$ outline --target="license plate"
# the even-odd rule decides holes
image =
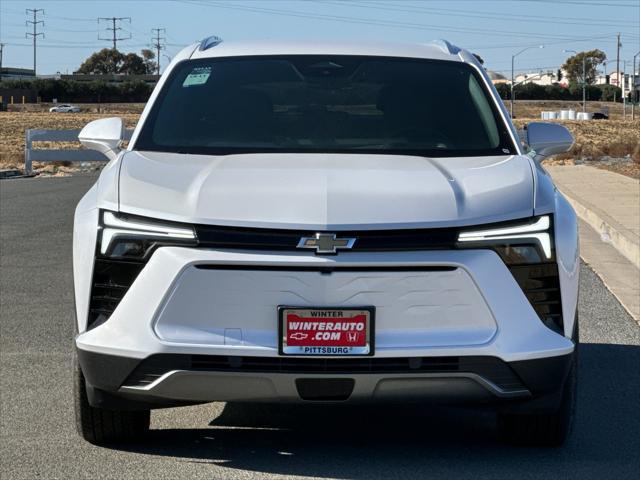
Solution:
[[[357,356],[373,355],[373,331],[374,307],[342,308],[307,308],[285,307],[278,307],[279,314],[280,336],[280,354],[286,355]]]

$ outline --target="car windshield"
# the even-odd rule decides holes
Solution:
[[[461,62],[363,56],[325,56],[296,55],[217,58],[185,61],[175,66],[156,100],[133,148],[141,150],[199,154],[219,154],[277,152],[418,154],[437,157],[445,156],[501,155],[516,153],[507,128],[478,73],[471,66]]]

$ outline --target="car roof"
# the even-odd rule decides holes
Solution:
[[[190,59],[238,56],[271,55],[352,55],[419,58],[456,61],[460,62],[465,61],[459,54],[462,50],[444,40],[440,40],[427,43],[417,43],[411,44],[387,42],[349,42],[327,41],[318,42],[304,41],[260,41],[248,42],[224,41],[216,37],[207,37],[193,51]]]

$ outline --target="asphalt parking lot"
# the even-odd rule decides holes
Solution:
[[[640,470],[640,329],[587,266],[583,266],[580,304],[581,338],[578,413],[573,436],[565,447],[552,450],[508,447],[498,441],[492,414],[430,407],[402,408],[286,408],[215,404],[153,412],[151,436],[144,445],[102,449],[83,442],[74,432],[70,369],[73,328],[73,306],[71,260],[71,230],[74,205],[96,178],[79,176],[64,178],[9,180],[0,182],[0,353],[1,479],[73,478],[204,478],[208,479],[322,477],[345,479],[470,478],[635,478]]]

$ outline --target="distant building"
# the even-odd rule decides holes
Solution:
[[[509,83],[509,80],[503,75],[497,72],[488,70],[487,72],[491,80],[494,85],[506,83]]]
[[[609,84],[610,82],[610,78],[608,74],[606,75],[602,73],[598,72],[598,73],[595,78],[594,83],[596,85],[602,85]]]
[[[546,86],[547,85],[551,85],[558,82],[557,73],[550,71],[545,72],[533,72],[518,74],[515,78],[515,85],[523,84],[522,85],[533,83],[534,84]]]
[[[160,77],[154,74],[126,75],[120,74],[108,74],[104,75],[90,74],[75,74],[63,74],[59,76],[62,80],[83,82],[102,81],[107,83],[116,84],[128,81],[142,81],[151,85],[155,85]]]
[[[9,67],[2,67],[0,70],[0,79],[7,80],[35,79],[35,73],[33,69],[29,69]]]
[[[60,79],[70,81],[86,82],[97,81],[101,81],[113,84],[118,84],[127,81],[141,81],[154,86],[157,82],[159,77],[155,74],[133,75],[112,74],[104,75],[82,74],[61,74],[59,73],[51,75],[35,75],[33,69],[28,69],[8,67],[3,67],[0,70],[0,78],[7,80],[17,80],[21,79],[30,80],[37,78],[46,79]]]
[[[628,92],[632,90],[633,76],[631,72],[628,73],[615,71],[609,74],[608,77],[609,82],[607,83],[620,87],[624,92]],[[638,76],[636,73],[636,77]]]

